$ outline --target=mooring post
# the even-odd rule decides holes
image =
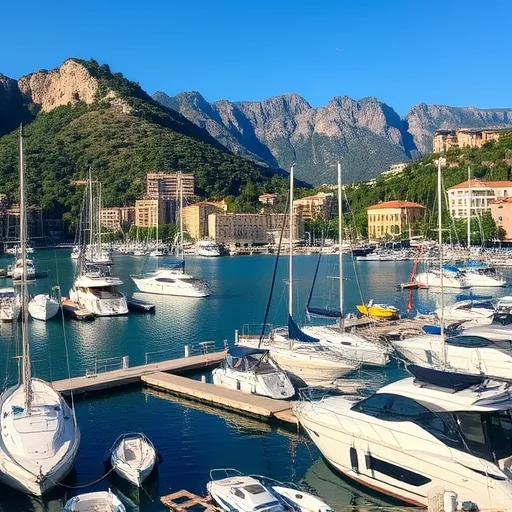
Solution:
[[[185,357],[188,358],[189,356],[189,345],[185,345],[184,348]]]

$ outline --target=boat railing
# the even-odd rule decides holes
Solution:
[[[260,337],[263,330],[264,337],[269,337],[273,330],[273,324],[265,324],[265,326],[262,324],[245,324],[242,326],[242,330],[241,337]]]
[[[228,345],[228,341],[224,340],[221,342],[212,341],[205,341],[187,345],[184,346],[184,356],[188,357],[196,355],[201,355],[218,352],[221,352],[227,349]],[[145,353],[145,365],[160,362],[169,359],[176,358],[176,353],[175,349],[162,349],[164,350],[153,351]]]

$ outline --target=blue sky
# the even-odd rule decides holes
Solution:
[[[403,115],[418,102],[481,107],[512,107],[510,21],[512,17],[512,1],[407,0],[267,0],[123,1],[112,0],[62,1],[27,0],[22,4],[7,2],[2,7],[2,49],[0,53],[0,73],[15,78],[41,68],[52,69],[68,57],[94,58],[138,82],[150,93],[160,90],[172,95],[185,90],[198,90],[209,102],[224,98],[234,101],[263,99],[273,95],[292,92],[300,94],[314,106],[325,105],[332,96],[347,95],[357,99],[373,95]]]

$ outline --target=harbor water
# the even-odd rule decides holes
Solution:
[[[352,506],[386,505],[394,503],[338,476],[325,464],[315,446],[302,434],[150,390],[135,387],[76,399],[76,411],[82,438],[73,473],[44,500],[37,500],[3,487],[0,493],[0,511],[59,511],[69,497],[80,493],[111,488],[122,498],[129,510],[157,511],[166,509],[159,503],[159,496],[182,489],[204,495],[211,468],[236,468],[245,473],[260,474],[280,480],[306,484],[336,509]],[[162,358],[183,357],[185,344],[191,346],[203,341],[233,342],[235,329],[242,329],[243,324],[261,324],[269,296],[275,257],[259,255],[215,258],[188,258],[186,272],[208,281],[212,295],[205,299],[195,299],[135,294],[156,304],[156,315],[132,314],[123,317],[99,318],[88,324],[65,319],[64,329],[60,318],[48,322],[30,321],[30,339],[34,375],[49,381],[83,375],[109,357],[114,365],[127,355],[131,366]],[[413,262],[358,262],[345,255],[344,274],[345,311],[355,311],[356,304],[370,300],[394,304],[405,313],[410,292],[397,291],[396,284],[408,281]],[[144,432],[153,442],[163,459],[159,471],[142,491],[138,491],[111,475],[94,484],[105,472],[104,453],[122,432]],[[66,296],[73,281],[75,264],[66,250],[36,252],[35,259],[37,270],[49,270],[49,276],[31,285],[30,293],[44,293],[57,283]],[[304,313],[317,261],[317,256],[300,255],[294,259],[294,313],[301,323],[306,321]],[[338,299],[337,256],[329,255],[322,259],[311,303],[321,307],[335,306]],[[16,355],[17,335],[10,324],[3,324],[0,333],[0,366],[4,383],[12,382],[18,372]],[[283,325],[288,315],[287,258],[281,257],[268,322],[275,325]],[[124,281],[121,290],[129,296],[136,291],[129,275],[156,268],[155,259],[115,255],[114,273]],[[412,293],[413,310],[425,312],[436,308],[440,294],[421,290]],[[405,375],[404,370],[394,363],[389,368],[366,373],[378,386]],[[478,293],[507,294],[505,289],[479,290]],[[7,267],[12,258],[3,257],[0,267]],[[512,273],[504,271],[505,277],[510,280]],[[6,280],[1,286],[10,286],[10,280]]]

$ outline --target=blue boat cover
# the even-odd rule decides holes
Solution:
[[[432,325],[424,325],[422,328],[422,329],[426,334],[439,335],[441,334],[441,330],[440,326]]]
[[[304,342],[318,342],[318,339],[308,335],[303,332],[298,326],[290,314],[288,320],[288,338],[292,340]]]
[[[485,377],[478,375],[472,375],[445,371],[422,367],[417,365],[410,365],[406,368],[415,378],[416,382],[434,385],[434,386],[458,391],[468,388],[475,385],[481,385],[484,381]]]
[[[161,268],[174,269],[184,268],[185,266],[185,261],[180,261],[179,262],[171,263],[161,264],[157,267]]]
[[[227,354],[234,358],[240,358],[245,357],[249,355],[256,354],[263,354],[268,351],[263,349],[252,348],[236,345],[237,346],[232,346],[228,348]]]
[[[443,265],[443,269],[448,272],[459,273],[460,271],[461,270],[457,267],[452,265]]]
[[[474,294],[471,291],[468,295],[462,294],[458,294],[456,297],[456,301],[460,301],[471,300],[471,301],[478,300],[489,300],[493,299],[493,296],[489,296]]]
[[[461,267],[480,268],[488,268],[488,266],[487,264],[477,260],[468,260],[468,261],[462,264]]]
[[[335,310],[326,309],[322,308],[312,307],[308,305],[306,308],[307,313],[309,314],[321,316],[329,318],[341,318],[342,315],[340,310],[339,309]]]

